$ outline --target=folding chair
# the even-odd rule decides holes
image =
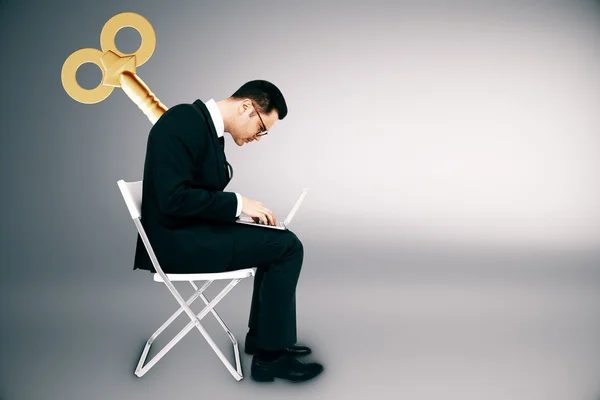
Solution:
[[[157,259],[140,220],[141,214],[142,190],[142,181],[130,182],[119,180],[118,184],[130,214],[135,224],[156,271],[153,275],[155,282],[163,282],[181,306],[148,340],[135,370],[135,376],[142,377],[150,369],[195,326],[205,339],[234,378],[239,382],[243,377],[239,353],[238,343],[233,334],[215,310],[214,307],[244,278],[255,276],[256,268],[250,268],[228,272],[218,273],[184,274],[165,274],[162,269]],[[212,313],[229,337],[233,345],[236,367],[234,368],[215,343],[200,322],[209,312]],[[190,322],[167,344],[144,366],[150,348],[155,339],[184,311],[190,317]],[[203,293],[214,280],[232,280],[210,303]],[[174,287],[172,281],[188,281],[196,292],[186,301]],[[199,296],[206,305],[199,314],[195,314],[189,307]],[[206,282],[199,288],[194,282],[198,281]]]

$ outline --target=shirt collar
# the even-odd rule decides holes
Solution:
[[[205,103],[205,104],[211,116],[214,125],[216,130],[217,135],[220,139],[220,137],[224,136],[224,123],[222,115],[214,99],[211,99]]]

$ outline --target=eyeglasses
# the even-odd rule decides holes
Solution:
[[[255,103],[253,101],[252,103],[254,108],[258,116],[262,126],[261,129],[263,130],[255,135],[256,136],[258,137],[263,136],[268,134],[268,132],[266,126],[263,121],[257,108]]]

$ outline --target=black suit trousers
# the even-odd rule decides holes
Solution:
[[[266,350],[280,350],[295,344],[297,340],[296,319],[296,306],[295,295],[304,255],[303,245],[294,233],[288,230],[284,231],[266,228],[254,227],[241,224],[236,224],[231,230],[234,240],[234,252],[232,260],[228,269],[233,270],[253,267],[257,267],[254,284],[248,328],[257,330],[257,347]]]

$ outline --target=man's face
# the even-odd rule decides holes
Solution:
[[[255,141],[259,141],[263,137],[259,136],[272,128],[278,119],[278,113],[274,109],[269,115],[259,111],[257,112],[258,106],[252,101],[247,99],[239,103],[234,129],[230,132],[235,143],[239,146]]]

